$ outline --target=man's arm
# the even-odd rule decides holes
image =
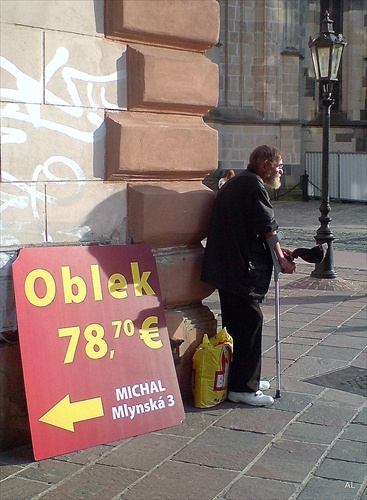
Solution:
[[[274,250],[283,273],[290,274],[294,273],[296,268],[294,261],[293,263],[292,251],[285,248],[281,248],[280,244],[278,241],[274,246]],[[276,230],[272,232],[266,233],[264,235],[267,239],[275,235],[276,235]]]

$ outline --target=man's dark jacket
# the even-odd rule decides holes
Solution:
[[[261,178],[247,169],[227,182],[219,191],[215,200],[204,255],[201,279],[219,289],[244,297],[261,300],[268,291],[273,267],[271,255],[264,234],[276,230],[278,225],[274,218],[274,213],[269,196]]]

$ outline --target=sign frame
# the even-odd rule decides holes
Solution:
[[[165,320],[155,259],[149,245],[135,245],[22,248],[13,266],[14,285],[20,346],[33,447],[35,459],[39,460],[178,425],[184,420],[184,411]]]

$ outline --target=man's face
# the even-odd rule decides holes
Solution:
[[[279,159],[275,164],[271,164],[270,162],[266,162],[264,171],[263,180],[266,185],[274,189],[279,189],[281,185],[281,177],[283,174],[283,160]]]

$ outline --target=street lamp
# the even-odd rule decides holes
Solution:
[[[322,83],[323,91],[321,102],[323,107],[323,128],[322,173],[322,186],[321,203],[319,208],[321,215],[319,218],[320,226],[315,237],[317,244],[327,243],[328,250],[324,260],[320,264],[316,264],[311,276],[318,278],[326,278],[331,279],[338,278],[333,268],[333,251],[332,244],[334,236],[329,225],[331,219],[329,216],[330,209],[329,198],[329,153],[330,131],[330,109],[335,101],[332,97],[332,91],[334,82],[338,80],[337,76],[344,48],[346,45],[346,39],[340,34],[336,37],[333,28],[333,21],[329,19],[329,14],[326,10],[325,16],[321,24],[321,33],[314,39],[310,38],[309,42],[316,79],[317,81]]]

